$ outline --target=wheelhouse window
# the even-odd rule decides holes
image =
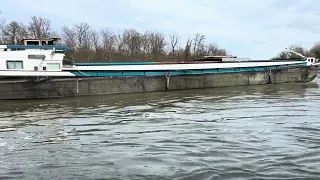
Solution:
[[[7,69],[23,69],[23,61],[8,60],[7,63]]]
[[[39,45],[39,41],[37,40],[32,41],[34,40],[32,40],[26,41],[26,44],[29,45]]]
[[[60,63],[47,63],[47,70],[59,70],[60,68]]]
[[[29,56],[28,54],[28,59],[40,59],[44,60],[46,56],[41,54],[30,54]]]

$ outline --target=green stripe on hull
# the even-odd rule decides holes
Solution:
[[[114,62],[104,63],[106,62],[101,63],[97,62],[98,63],[73,63],[73,65],[78,66],[111,66],[118,65],[116,66],[123,65],[150,65],[159,64],[156,62]]]
[[[123,76],[122,73],[123,72],[113,72],[101,71],[97,71],[97,76]]]
[[[145,72],[145,75],[148,76],[154,76],[161,75],[165,75],[166,72]]]
[[[225,73],[246,72],[250,72],[263,71],[281,69],[291,68],[304,67],[306,66],[306,63],[298,63],[300,64],[290,65],[273,66],[259,67],[255,67],[233,68],[214,69],[196,70],[189,70],[167,71],[80,71],[72,71],[72,73],[76,75],[81,77],[86,76],[92,76],[96,77],[98,76],[100,77],[115,76],[156,76],[169,74],[172,75],[188,75],[209,74]]]

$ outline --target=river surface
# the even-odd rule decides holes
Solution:
[[[193,179],[197,180],[204,179],[320,179],[320,78],[311,83],[301,84],[271,85],[209,89],[123,95],[113,95],[62,99],[15,101],[0,101],[0,179],[78,179]]]

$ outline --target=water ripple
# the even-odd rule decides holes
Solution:
[[[318,105],[320,101],[320,92],[317,84],[310,84],[262,86],[169,92],[112,96],[73,98],[63,100],[27,101],[6,103],[0,106],[0,179],[161,179],[286,179],[318,179],[320,175],[320,127]]]

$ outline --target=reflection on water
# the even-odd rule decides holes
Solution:
[[[313,83],[302,84],[270,85],[164,92],[87,97],[60,99],[17,101],[0,101],[0,178],[31,179],[187,179],[274,179],[299,178],[317,179],[320,175],[320,157],[319,153],[320,139],[320,115],[318,108],[320,101],[320,93],[317,80]]]

